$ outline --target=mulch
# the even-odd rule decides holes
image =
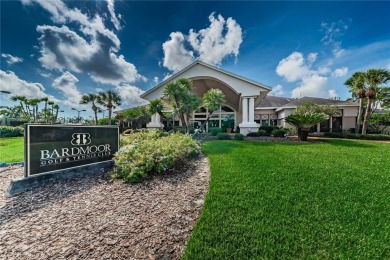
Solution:
[[[119,180],[112,180],[104,173],[96,173],[96,175],[63,181],[26,192],[15,197],[7,198],[4,195],[10,180],[23,176],[23,167],[16,165],[0,169],[0,259],[140,259],[180,259],[195,223],[200,214],[205,194],[208,190],[209,170],[207,157],[201,156],[187,163],[182,164],[163,174],[153,176],[137,184],[126,184]]]

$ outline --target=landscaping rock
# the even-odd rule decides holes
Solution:
[[[62,181],[29,191],[12,198],[5,198],[4,193],[11,179],[23,177],[23,169],[19,164],[1,168],[0,175],[0,259],[179,259],[183,252],[185,244],[201,211],[201,203],[208,189],[209,171],[207,158],[202,156],[197,159],[177,167],[162,174],[153,176],[136,185],[126,184],[119,180],[111,180],[103,173],[76,179]]]

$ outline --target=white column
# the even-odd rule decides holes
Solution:
[[[155,123],[156,121],[155,117],[156,118],[155,114],[154,113],[151,117],[151,123]]]
[[[332,123],[333,125],[332,118],[333,117],[329,117],[329,124],[330,132],[333,132],[332,127],[333,129],[333,127]]]
[[[249,121],[250,123],[254,123],[254,97],[250,97],[249,100]]]
[[[159,125],[160,121],[160,116],[157,112],[155,115],[155,123],[158,123]]]
[[[247,123],[248,121],[248,100],[247,98],[243,98],[242,103],[242,123]]]

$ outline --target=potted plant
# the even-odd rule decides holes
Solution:
[[[232,133],[232,130],[234,126],[234,120],[232,119],[228,119],[225,124],[226,126],[226,132],[228,133]]]

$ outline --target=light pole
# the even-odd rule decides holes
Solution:
[[[73,108],[71,109],[74,110],[78,112],[78,123],[80,123],[80,112],[83,111],[87,111],[85,109],[81,110],[80,110]]]

